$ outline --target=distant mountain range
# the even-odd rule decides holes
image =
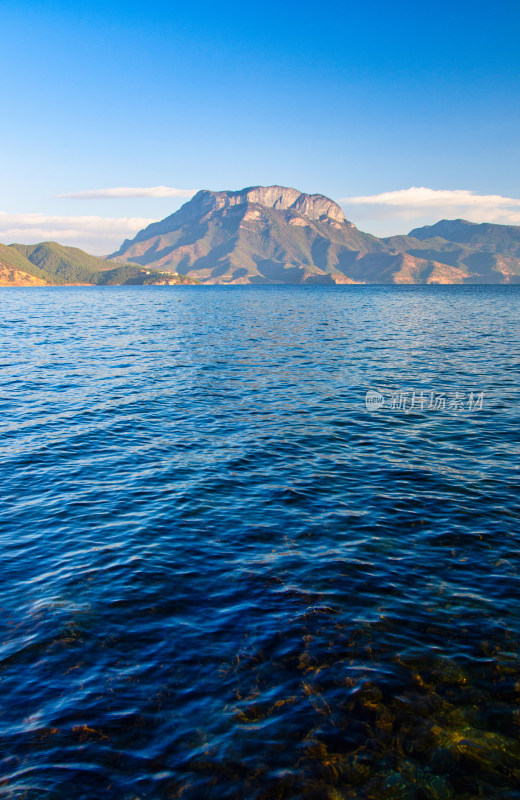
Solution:
[[[205,283],[495,283],[520,282],[520,227],[470,223],[463,220],[445,221],[412,231],[408,236],[397,236],[381,239],[362,232],[346,219],[341,209],[335,202],[321,195],[308,195],[291,188],[271,186],[221,192],[200,191],[176,212],[162,221],[149,225],[132,240],[128,240],[109,258],[164,270],[180,271]]]
[[[196,279],[161,272],[134,264],[116,264],[88,254],[79,249],[60,245],[54,242],[46,242],[34,245],[13,244],[8,246],[0,243],[0,286],[88,285],[151,284],[199,283]]]
[[[380,238],[362,232],[346,219],[339,205],[323,195],[302,193],[295,189],[276,186],[256,186],[237,191],[200,191],[177,211],[160,222],[152,223],[105,260],[87,254],[80,250],[49,242],[36,245],[0,245],[0,285],[86,284],[90,285],[207,283],[212,284],[334,284],[520,283],[520,227],[487,223],[477,224],[461,220],[443,220],[433,225],[412,230],[409,235]]]

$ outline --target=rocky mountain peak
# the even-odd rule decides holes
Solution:
[[[200,190],[177,211],[159,222],[153,223],[139,233],[132,241],[126,239],[118,252],[111,257],[120,257],[132,244],[147,240],[151,237],[166,235],[180,229],[185,225],[198,221],[207,220],[215,213],[224,212],[228,209],[242,206],[245,214],[251,205],[283,212],[292,212],[296,216],[317,222],[332,223],[336,226],[344,226],[350,229],[355,229],[354,225],[346,219],[339,205],[322,194],[306,194],[292,188],[275,186],[254,186],[235,191],[220,191]]]
[[[237,191],[228,191],[214,192],[203,190],[197,193],[191,201],[195,207],[207,206],[209,211],[239,205],[253,204],[280,211],[286,211],[291,210],[310,219],[326,221],[328,219],[341,223],[347,222],[339,205],[330,199],[320,194],[306,194],[292,188],[274,185],[272,186],[258,186],[250,187]]]

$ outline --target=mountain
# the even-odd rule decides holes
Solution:
[[[326,284],[371,283],[385,284],[468,283],[520,283],[520,227],[487,223],[477,224],[462,220],[442,220],[434,225],[414,229],[408,234],[381,239],[361,231],[345,217],[339,205],[321,194],[305,194],[295,189],[278,186],[256,186],[237,191],[200,191],[172,215],[145,228],[106,260],[50,241],[34,245],[0,245],[0,286],[163,284],[317,283]]]
[[[139,267],[134,264],[111,265],[104,259],[92,256],[77,248],[67,247],[54,242],[46,242],[34,245],[13,244],[8,246],[0,244],[0,286],[84,285],[149,284],[170,284],[197,283],[194,279]]]
[[[120,250],[109,257],[156,268],[181,271],[208,283],[247,283],[356,282],[356,276],[348,274],[359,255],[369,253],[385,253],[387,247],[377,238],[359,231],[352,223],[347,221],[339,205],[322,195],[309,195],[290,188],[271,186],[224,192],[200,191],[178,211],[160,222],[151,224],[132,240],[125,241]]]
[[[515,231],[511,226],[474,226],[461,220],[443,223],[413,231],[407,236],[398,236],[381,239],[362,232],[346,219],[339,205],[321,194],[305,194],[295,189],[278,186],[257,186],[235,191],[200,191],[176,212],[139,232],[134,239],[125,241],[120,249],[108,258],[166,271],[182,272],[205,283],[441,283],[520,282],[520,262],[514,249]],[[480,234],[459,233],[466,226],[480,228]],[[499,233],[496,228],[508,229]]]
[[[419,246],[407,246],[407,251],[412,254],[427,253],[429,257],[437,259],[468,271],[469,276],[465,282],[480,283],[520,283],[520,227],[487,223],[474,223],[460,219],[455,220],[443,220],[433,225],[412,230],[409,236],[421,243]]]
[[[485,251],[499,253],[510,256],[520,257],[520,226],[503,225],[488,223],[474,223],[461,219],[455,220],[443,220],[433,225],[414,229],[409,235],[417,239],[424,240],[439,237],[451,242],[461,243]]]

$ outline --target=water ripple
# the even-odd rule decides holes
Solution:
[[[0,797],[46,800],[295,799],[437,800],[517,797],[520,778],[520,534],[518,403],[520,287],[137,287],[13,289],[3,292],[0,410],[0,467],[4,489],[0,542],[2,562],[0,664]],[[419,410],[366,412],[366,390],[448,392],[485,391],[486,405],[476,414]]]

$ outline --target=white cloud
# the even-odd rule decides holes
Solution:
[[[133,238],[137,232],[155,220],[147,218],[84,216],[57,216],[34,213],[26,214],[12,214],[0,211],[0,241],[4,243],[16,242],[29,244],[52,240],[65,244],[80,247],[94,253],[105,253],[118,249],[125,238]]]
[[[411,188],[371,195],[343,198],[340,202],[351,218],[370,220],[377,222],[382,220],[399,222],[405,220],[427,220],[434,222],[442,218],[463,218],[473,222],[492,222],[504,224],[520,225],[520,199],[506,197],[499,195],[480,195],[468,190],[436,190],[424,187],[411,187]]]
[[[196,193],[194,190],[179,189],[165,186],[157,186],[155,187],[118,187],[83,191],[57,195],[58,198],[67,199],[76,199],[80,200],[91,199],[137,198],[189,197]]]

